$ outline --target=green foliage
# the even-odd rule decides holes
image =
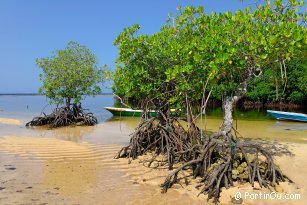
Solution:
[[[242,85],[256,78],[259,73],[264,73],[264,77],[260,80],[258,85],[260,96],[256,96],[252,93],[249,97],[256,98],[272,98],[271,86],[261,82],[266,78],[270,79],[270,74],[278,76],[281,61],[287,63],[290,59],[306,58],[306,30],[305,23],[306,13],[300,14],[297,9],[301,3],[294,0],[287,4],[280,0],[275,0],[272,4],[269,0],[253,11],[249,8],[232,12],[206,14],[202,8],[187,7],[181,10],[174,19],[175,25],[171,24],[171,20],[156,33],[150,36],[146,35],[137,35],[139,24],[126,29],[117,37],[115,44],[119,50],[119,57],[117,61],[117,68],[114,78],[114,90],[117,94],[127,97],[131,97],[141,100],[145,100],[153,104],[181,105],[185,98],[196,100],[201,98],[204,87],[208,81],[207,92],[212,89],[214,97],[219,99],[223,96],[231,96],[243,89]],[[293,93],[293,97],[298,95]]]
[[[263,75],[258,78],[255,78],[250,84],[248,88],[249,91],[246,96],[247,100],[263,102],[270,101],[275,101],[277,97],[276,94],[276,83],[281,84],[281,83],[279,79],[275,73],[273,75],[273,70],[265,70],[263,74]],[[278,86],[278,93],[282,92],[282,91]]]
[[[138,100],[150,102],[150,106],[159,107],[164,106],[168,106],[169,103],[174,104],[178,99],[174,97],[184,97],[182,92],[190,88],[189,84],[183,80],[186,77],[182,74],[190,72],[190,65],[181,65],[180,61],[185,62],[181,59],[181,53],[176,51],[182,50],[182,44],[177,42],[176,31],[175,29],[168,26],[164,26],[161,31],[151,36],[141,35],[136,37],[136,33],[139,28],[138,24],[132,27],[127,29],[116,39],[115,43],[119,48],[119,53],[120,55],[117,61],[117,67],[114,80],[115,85],[114,90],[117,94],[127,97],[132,97]]]
[[[57,105],[61,104],[65,101],[69,103],[72,98],[76,104],[80,102],[83,95],[91,95],[98,94],[102,91],[97,84],[103,80],[103,71],[99,69],[98,70],[96,57],[90,50],[83,46],[71,41],[67,45],[65,49],[56,51],[51,57],[36,59],[36,64],[42,69],[42,73],[40,74],[40,78],[44,85],[39,90],[40,94],[45,94],[51,101]]]
[[[287,88],[286,92],[287,100],[294,102],[307,102],[307,60],[305,59],[306,60],[301,60],[291,61],[287,66],[289,71]]]
[[[249,91],[247,94],[247,100],[264,102],[267,101],[274,101],[279,100],[288,101],[296,103],[303,103],[307,101],[307,60],[302,59],[300,60],[292,60],[286,64],[286,80],[283,81],[280,75],[280,71],[276,73],[276,70],[265,70],[264,74],[260,78],[256,78],[249,86]],[[275,92],[278,88],[277,93]]]

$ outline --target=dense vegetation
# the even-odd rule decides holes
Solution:
[[[285,76],[286,79],[282,79],[280,71],[276,73],[276,71],[270,70],[266,70],[261,77],[256,79],[250,83],[249,88],[250,91],[247,94],[246,99],[256,102],[256,101],[265,102],[269,101],[272,102],[277,101],[289,102],[306,105],[307,101],[307,63],[306,59],[302,58],[303,59],[293,60],[287,63],[287,72]]]
[[[297,8],[305,2],[275,0],[274,2],[267,1],[253,10],[249,8],[232,12],[206,14],[202,8],[187,7],[179,10],[178,14],[160,29],[157,33],[150,35],[138,35],[139,25],[135,25],[124,30],[115,41],[119,54],[114,80],[115,84],[114,89],[115,93],[125,97],[132,97],[139,101],[145,112],[144,119],[131,136],[130,144],[121,150],[117,157],[126,157],[133,159],[147,152],[153,153],[153,157],[149,161],[149,166],[156,160],[160,164],[167,164],[170,170],[177,161],[184,164],[171,172],[162,186],[164,192],[180,179],[179,174],[190,168],[194,177],[200,177],[201,193],[205,193],[217,203],[221,188],[233,186],[233,180],[243,180],[252,184],[256,181],[263,187],[274,186],[286,178],[275,164],[269,150],[254,142],[237,138],[237,132],[232,125],[233,119],[232,112],[239,100],[246,96],[249,88],[261,86],[261,83],[279,85],[274,98],[290,100],[306,94],[304,79],[295,79],[304,71],[297,68],[299,59],[304,64],[306,57],[307,40],[306,35],[306,13],[299,13]],[[210,96],[221,99],[223,103],[223,123],[219,132],[208,136],[194,124],[197,116],[191,109],[191,102],[201,99],[201,113],[205,112],[206,102]],[[187,121],[187,127],[183,126],[178,118],[173,118],[168,114],[171,107],[180,109],[186,114],[183,120]],[[264,98],[272,97],[271,88],[264,85],[263,89],[249,95],[250,99],[260,99],[260,93],[271,93]],[[159,114],[157,118],[146,119],[146,113],[147,109],[155,109]],[[245,171],[241,177],[235,174],[241,164]],[[291,88],[303,94],[296,93],[286,90]],[[163,155],[162,160],[157,160],[157,155]],[[285,74],[290,72],[291,76]]]
[[[57,108],[50,115],[40,116],[35,118],[26,125],[27,126],[51,125],[52,127],[56,127],[74,124],[85,125],[93,125],[97,123],[97,120],[92,113],[86,113],[81,106],[81,99],[87,95],[92,95],[102,93],[98,83],[102,81],[104,76],[102,70],[97,67],[97,60],[94,54],[87,48],[75,42],[69,42],[64,50],[56,50],[55,54],[48,58],[37,59],[36,64],[42,69],[42,73],[40,74],[40,78],[44,85],[39,90],[40,93],[46,95],[50,100],[50,102],[56,104]],[[65,101],[65,106],[58,108],[59,105],[64,104]]]
[[[248,92],[242,101],[243,104],[244,102],[261,103],[262,106],[267,103],[286,103],[285,106],[291,106],[291,104],[287,105],[287,103],[292,103],[304,106],[307,102],[307,63],[306,59],[302,58],[303,59],[292,60],[287,63],[287,72],[285,77],[287,78],[287,82],[283,82],[279,72],[271,70],[265,70],[262,75],[256,78],[249,82],[248,87]],[[119,82],[113,88],[115,93],[116,93],[120,96],[124,97],[133,101],[135,100],[138,101],[137,95],[133,95],[133,92],[124,92],[120,89]],[[222,90],[225,89],[222,85],[219,89],[218,85],[212,90],[211,95],[211,100],[217,100],[217,102],[222,102]],[[200,88],[194,92],[200,93],[203,92],[202,88]]]
[[[255,102],[264,104],[270,102],[276,103],[280,102],[287,103],[292,103],[300,105],[306,105],[307,101],[307,63],[306,56],[304,56],[300,59],[292,59],[288,62],[286,62],[286,72],[282,78],[279,66],[275,67],[275,69],[267,69],[263,71],[262,75],[248,82],[248,92],[242,101]],[[147,95],[136,91],[134,85],[130,82],[131,86],[126,87],[122,84],[124,79],[120,76],[124,74],[119,66],[116,71],[115,82],[113,89],[118,95],[129,99],[139,101],[141,96],[145,96]],[[223,91],[230,92],[232,88],[221,84],[212,88],[211,97],[212,100],[222,101]],[[193,91],[200,94],[203,93],[203,88],[200,80],[200,85],[195,87]],[[140,71],[135,70],[136,73],[130,74],[138,76],[146,72],[143,69],[142,73],[137,73]],[[201,100],[202,96],[197,94],[194,99]],[[176,69],[167,72],[176,72]],[[158,84],[160,81],[154,81]],[[151,75],[155,75],[152,72]],[[166,73],[160,73],[164,75]],[[201,75],[199,72],[197,75]]]

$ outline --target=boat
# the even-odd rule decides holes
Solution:
[[[307,122],[307,116],[306,114],[291,112],[286,112],[270,110],[267,110],[267,112],[277,119],[280,120],[289,120],[294,121]]]
[[[109,107],[105,107],[103,108],[109,111],[115,116],[123,116],[138,117],[142,116],[142,114],[143,110],[137,110],[129,108],[123,108]],[[153,110],[149,111],[149,116],[151,117],[155,117],[157,116],[157,112]],[[171,116],[174,116],[176,114],[175,109],[171,109]]]

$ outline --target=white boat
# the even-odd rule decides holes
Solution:
[[[294,121],[307,122],[307,115],[302,113],[286,112],[270,110],[267,110],[267,112],[277,119],[280,120],[289,120]]]
[[[143,110],[136,110],[129,108],[123,108],[109,107],[105,107],[103,108],[109,111],[115,116],[123,116],[138,117],[142,116],[142,114]],[[150,110],[148,113],[150,117],[155,117],[157,116],[157,112],[153,110]],[[176,114],[176,110],[174,109],[170,109],[170,114],[171,116],[175,116]]]

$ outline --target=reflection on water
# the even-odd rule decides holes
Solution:
[[[307,130],[306,123],[288,122],[281,122],[273,120],[238,120],[233,122],[234,126],[241,135],[242,136],[248,138],[264,139],[273,140],[277,140],[293,142],[299,142],[306,143],[307,135]],[[206,126],[207,130],[212,131],[217,131],[219,127],[220,127],[222,123],[222,119],[217,119],[208,117],[206,121]],[[197,123],[200,127],[204,127],[204,123],[201,125],[199,120]]]
[[[0,124],[0,136],[9,135],[46,137],[50,137],[77,142],[86,141],[96,143],[116,143],[125,144],[129,142],[129,135],[140,122],[140,118],[134,117],[113,117],[111,113],[102,108],[106,106],[113,106],[115,102],[112,95],[101,95],[103,96],[87,97],[82,105],[87,108],[98,117],[100,124],[93,127],[70,127],[48,130],[43,128],[39,129],[27,129],[22,125],[10,125]],[[234,127],[236,127],[242,136],[252,138],[277,139],[276,140],[305,142],[307,126],[307,123],[287,122],[272,120],[265,110],[256,110],[242,111],[236,108],[234,116]],[[45,96],[0,96],[1,117],[6,118],[14,118],[21,121],[24,124],[38,114],[47,103]],[[200,127],[205,128],[210,131],[217,131],[221,125],[222,121],[222,111],[219,107],[218,109],[209,109],[207,112],[206,122],[204,119],[197,122]]]
[[[51,129],[46,126],[38,127],[31,127],[27,128],[22,125],[23,126],[9,125],[4,125],[0,123],[0,137],[3,136],[22,136],[43,137],[43,138],[50,137],[68,141],[77,142],[82,142],[84,137],[87,137],[92,135],[95,131],[97,127],[98,126],[70,126]]]
[[[239,119],[241,120],[234,120],[233,125],[242,136],[248,138],[262,139],[275,140],[294,142],[307,143],[307,123],[270,120],[269,119],[263,120],[255,119],[257,120],[248,119],[250,120]],[[222,117],[212,116],[207,117],[202,119],[198,119],[196,123],[199,127],[213,132],[217,131],[222,124]],[[115,122],[119,123],[123,126],[127,126],[132,130],[137,126],[140,121],[140,118],[134,117],[113,117],[107,120],[110,122]]]
[[[134,130],[141,121],[142,119],[139,117],[134,117],[118,116],[114,116],[106,120],[106,122],[110,122],[114,123],[114,122],[120,125],[122,124],[128,127],[132,130]]]
[[[58,139],[75,142],[81,142],[83,136],[87,136],[91,134],[96,128],[96,126],[71,126],[67,127],[62,127],[55,129],[49,130],[49,135],[51,135]]]

